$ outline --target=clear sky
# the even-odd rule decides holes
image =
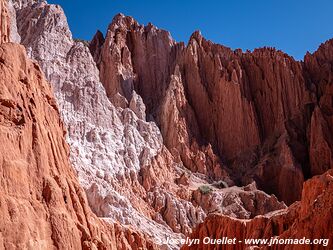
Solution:
[[[323,42],[333,37],[333,0],[210,0],[202,1],[196,0],[116,0],[51,0],[47,2],[60,4],[64,8],[72,31],[75,38],[90,40],[98,28],[104,33],[115,14],[120,13],[132,16],[141,24],[146,24],[150,22],[160,28],[168,30],[176,41],[182,41],[187,42],[193,31],[200,30],[205,38],[232,48],[251,49],[264,46],[275,47],[293,56],[297,59],[302,59],[306,51],[313,52]]]

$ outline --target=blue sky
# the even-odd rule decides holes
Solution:
[[[333,0],[215,0],[207,1],[191,0],[171,0],[165,1],[157,0],[153,1],[149,0],[142,1],[136,0],[51,0],[47,2],[60,4],[64,8],[72,31],[75,38],[90,40],[98,28],[104,33],[115,14],[120,13],[132,16],[140,23],[145,24],[150,22],[160,28],[168,30],[176,41],[182,41],[187,42],[193,31],[200,30],[205,38],[232,48],[251,49],[264,46],[275,47],[284,51],[298,59],[302,59],[306,51],[313,52],[323,42],[333,37]]]

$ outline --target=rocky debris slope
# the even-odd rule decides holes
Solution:
[[[256,188],[255,183],[250,184],[244,187],[223,187],[224,183],[218,182],[210,186],[206,185],[201,186],[193,192],[192,197],[194,203],[202,207],[207,214],[216,213],[221,213],[235,218],[244,219],[249,219],[259,215],[263,215],[273,211],[286,208],[285,204],[278,201],[274,195],[270,196]]]
[[[331,211],[333,204],[333,198],[332,194],[333,188],[333,172],[331,170],[322,175],[314,177],[310,180],[304,183],[301,201],[295,203],[287,209],[278,211],[262,216],[258,216],[251,220],[242,220],[219,214],[212,215],[206,218],[205,222],[199,225],[197,229],[191,234],[190,238],[203,240],[204,237],[209,237],[215,239],[226,237],[243,241],[243,244],[238,243],[232,246],[235,249],[252,249],[250,245],[244,245],[244,239],[254,238],[269,239],[272,237],[279,239],[301,239],[304,237],[307,239],[329,239],[328,245],[326,245],[327,249],[331,249],[333,245],[333,233],[332,229],[333,221],[333,217]],[[282,245],[273,245],[271,249],[323,249],[323,244],[313,245]],[[182,249],[216,249],[216,245],[202,244],[192,245],[194,246],[183,246]],[[219,249],[230,249],[230,245],[219,245]],[[256,245],[261,249],[268,249],[268,246],[262,245]]]
[[[24,48],[21,46],[7,43],[0,46],[0,138],[1,142],[0,149],[0,212],[1,216],[0,227],[0,249],[54,249],[79,249],[112,248],[115,244],[111,233],[112,226],[102,223],[90,210],[85,194],[78,181],[69,163],[69,149],[64,138],[65,131],[60,117],[58,108],[49,84],[44,79],[42,72],[37,64],[27,59]]]

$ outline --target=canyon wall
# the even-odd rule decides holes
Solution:
[[[117,93],[121,93],[126,97],[126,93],[135,90],[142,98],[147,107],[146,112],[147,116],[158,124],[166,146],[175,159],[181,160],[185,167],[192,171],[202,173],[211,178],[218,180],[229,175],[237,185],[246,185],[254,181],[265,191],[276,195],[288,204],[300,199],[303,181],[313,175],[309,161],[309,126],[314,105],[317,101],[313,83],[309,82],[303,65],[284,53],[271,48],[258,49],[252,52],[233,51],[223,46],[215,44],[203,38],[199,32],[194,32],[186,46],[182,43],[176,43],[167,32],[160,30],[151,24],[144,26],[139,24],[132,18],[118,14],[108,28],[105,39],[99,31],[90,44],[90,49],[100,71],[100,77],[109,98],[116,105],[121,105]]]
[[[117,93],[122,92],[126,97],[126,91],[134,89],[142,98],[147,107],[146,112],[147,116],[158,124],[166,146],[175,159],[179,159],[191,172],[198,172],[217,180],[231,180],[238,185],[246,185],[255,181],[260,188],[289,204],[301,199],[302,191],[304,196],[303,182],[313,176],[322,174],[332,168],[332,133],[331,129],[332,103],[330,90],[332,83],[332,40],[326,42],[313,54],[307,54],[303,62],[298,62],[283,52],[270,48],[257,49],[252,52],[233,51],[204,39],[199,32],[193,33],[187,45],[173,41],[169,34],[150,24],[146,26],[140,25],[132,18],[121,15],[117,15],[109,26],[105,39],[99,31],[90,44],[90,49],[100,70],[100,76],[106,89],[112,89],[116,91],[107,93],[110,100],[118,106]],[[294,222],[295,217],[289,215],[286,220]],[[327,213],[325,218],[331,219]]]
[[[3,194],[1,213],[6,218],[0,226],[0,246],[69,249],[180,249],[180,244],[160,244],[168,238],[180,239],[188,235],[202,237],[212,234],[219,236],[255,237],[330,236],[329,231],[333,217],[322,206],[330,207],[331,172],[317,177],[332,168],[332,77],[333,45],[332,40],[325,43],[313,54],[307,54],[303,62],[298,62],[284,53],[271,48],[263,48],[245,52],[230,49],[206,40],[198,31],[193,33],[187,45],[174,41],[169,33],[150,24],[145,26],[121,14],[115,16],[106,33],[97,32],[91,42],[73,39],[61,6],[49,4],[45,1],[15,0],[7,2],[1,0],[1,42],[19,42],[26,48],[27,57],[22,46],[11,44],[1,45],[1,106],[2,141],[6,142],[0,150]],[[23,237],[14,236],[22,227]],[[317,230],[322,225],[326,230]]]
[[[314,111],[311,118],[310,135],[310,140],[309,138],[310,146],[309,150],[310,152],[310,159],[311,167],[310,171],[312,175],[317,175],[332,168],[332,147],[333,143],[332,132],[333,105],[332,100],[333,70],[332,72],[333,64],[333,40],[331,39],[320,46],[316,52],[312,54],[308,53],[304,59],[304,65],[308,78],[309,83],[314,85],[316,89],[316,93],[317,101],[315,106],[313,107]]]
[[[1,192],[0,211],[2,219],[0,223],[0,249],[7,249],[151,249],[157,249],[156,245],[144,235],[129,228],[123,227],[116,223],[108,223],[101,220],[92,212],[89,206],[86,194],[79,183],[69,159],[70,153],[68,145],[65,139],[67,133],[60,116],[59,108],[53,94],[53,90],[50,84],[46,81],[39,65],[27,58],[26,52],[23,46],[11,43],[0,44],[0,83],[1,87],[0,96],[0,137],[2,143],[0,149],[0,177]],[[14,34],[14,39],[18,38],[18,34]]]
[[[1,190],[0,213],[2,219],[0,223],[0,249],[136,249],[140,247],[144,249],[157,249],[156,245],[144,235],[128,228],[124,228],[117,224],[103,222],[90,210],[86,194],[80,185],[69,161],[69,148],[65,140],[66,132],[60,117],[59,110],[53,95],[52,89],[37,64],[28,60],[23,46],[7,43],[0,46],[1,77],[0,82],[1,87],[0,102],[0,137],[2,143],[0,147],[0,180]]]
[[[118,222],[124,226],[143,232],[157,241],[168,237],[181,238],[188,233],[212,211],[226,211],[235,217],[248,218],[277,209],[284,208],[284,204],[256,189],[255,185],[249,190],[239,188],[223,189],[211,187],[212,191],[208,194],[201,195],[199,188],[206,185],[211,186],[213,178],[224,181],[232,187],[233,183],[226,171],[221,166],[221,162],[210,145],[204,146],[192,139],[192,133],[197,133],[194,116],[189,104],[185,114],[182,102],[186,104],[179,71],[175,70],[171,78],[161,71],[178,56],[173,47],[175,43],[167,32],[159,30],[153,26],[140,30],[136,36],[142,36],[141,32],[147,32],[152,34],[147,46],[156,53],[166,50],[165,56],[171,58],[159,65],[160,57],[148,67],[159,67],[158,73],[154,69],[144,77],[144,81],[149,83],[149,78],[161,77],[161,81],[173,81],[176,89],[180,91],[179,95],[174,96],[174,90],[166,83],[167,89],[162,89],[158,98],[150,92],[146,96],[152,96],[151,105],[159,99],[164,99],[164,112],[169,114],[171,120],[176,111],[179,115],[175,121],[178,125],[179,131],[170,131],[174,137],[168,140],[170,144],[179,146],[182,154],[171,153],[164,144],[168,143],[160,131],[151,114],[153,106],[144,103],[138,89],[134,89],[134,83],[129,80],[134,74],[131,70],[130,60],[119,34],[116,43],[110,42],[112,51],[117,54],[105,59],[105,67],[98,64],[99,70],[92,58],[99,59],[103,52],[104,37],[98,32],[90,46],[93,56],[89,51],[86,42],[74,40],[69,29],[65,15],[59,6],[43,2],[19,8],[16,4],[16,16],[18,33],[30,57],[37,60],[53,87],[61,115],[68,131],[67,140],[71,149],[71,161],[78,174],[81,183],[86,192],[90,206],[97,215],[109,223]],[[118,14],[110,26],[114,28],[129,25],[140,26],[131,18]],[[259,202],[270,205],[256,212],[251,204]],[[235,198],[239,201],[225,209],[220,203],[224,200],[225,205]],[[183,117],[185,115],[189,117],[193,116],[193,124],[187,129],[189,125]],[[106,86],[107,82],[113,83],[116,78],[118,85]],[[193,165],[192,172],[183,165]],[[110,61],[118,59],[121,63]],[[170,96],[168,100],[161,96]],[[181,144],[179,140],[188,140]],[[207,207],[206,201],[212,205]],[[174,248],[180,246],[164,246]],[[149,91],[148,85],[144,91]],[[167,40],[161,43],[161,39]]]
[[[104,224],[91,212],[84,192],[77,180],[75,175],[69,163],[69,149],[64,138],[65,131],[59,115],[59,111],[50,86],[45,80],[39,66],[28,59],[22,46],[7,43],[0,46],[1,77],[0,82],[1,87],[0,102],[0,134],[1,142],[0,150],[1,196],[0,249],[20,248],[49,249],[75,249],[100,247],[111,249],[115,246],[111,232],[112,226]]]
[[[204,140],[212,145],[215,150],[229,168],[234,180],[239,184],[245,185],[251,180],[255,180],[260,187],[267,192],[276,194],[279,198],[289,204],[300,198],[303,180],[308,168],[306,160],[307,151],[306,144],[307,123],[309,119],[307,112],[307,104],[313,102],[304,80],[301,65],[292,58],[281,52],[268,48],[259,49],[252,52],[233,51],[220,45],[213,44],[202,37],[197,31],[191,37],[184,56],[181,61],[184,74],[184,81],[189,103],[193,108]],[[291,188],[295,192],[290,192]]]
[[[122,225],[134,227],[153,237],[166,237],[175,233],[174,237],[181,237],[180,233],[186,232],[203,219],[204,213],[200,208],[196,208],[189,202],[178,198],[173,189],[180,189],[171,184],[176,175],[174,168],[176,164],[163,145],[162,137],[155,123],[146,121],[145,108],[140,96],[133,92],[126,106],[117,108],[108,99],[102,84],[100,83],[97,69],[87,46],[83,42],[73,40],[64,13],[59,6],[42,3],[17,10],[18,30],[30,56],[38,61],[54,88],[63,119],[68,129],[68,139],[71,149],[71,160],[86,191],[90,205],[95,213],[110,222],[119,221]],[[167,203],[160,208],[157,199]],[[193,216],[183,216],[191,212]],[[171,206],[165,211],[164,207]],[[35,22],[36,17],[40,22]]]

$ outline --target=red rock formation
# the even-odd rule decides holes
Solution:
[[[241,152],[260,144],[260,138],[254,106],[250,98],[246,98],[246,86],[243,81],[244,74],[237,56],[229,49],[219,45],[216,45],[204,39],[199,32],[194,32],[186,49],[184,57],[182,61],[182,70],[184,73],[184,83],[189,103],[193,107],[203,138],[214,146],[224,158],[229,159],[234,157]]]
[[[273,193],[289,204],[300,198],[303,180],[310,176],[310,168],[307,141],[307,131],[311,116],[311,104],[316,102],[308,87],[302,64],[285,54],[270,48],[259,49],[252,52],[243,53],[239,50],[234,51],[206,40],[197,31],[192,35],[187,46],[175,43],[166,32],[151,25],[144,27],[131,18],[117,15],[109,27],[104,43],[101,35],[97,34],[91,44],[91,50],[100,69],[100,77],[112,102],[127,106],[118,98],[117,92],[128,97],[133,89],[142,96],[144,102],[147,106],[147,117],[154,117],[160,128],[167,147],[176,159],[180,159],[188,169],[205,174],[214,179],[226,178],[227,174],[219,169],[229,167],[233,179],[239,184],[248,184],[255,180],[262,189],[269,193]],[[294,193],[288,192],[292,188]]]
[[[317,97],[317,103],[313,113],[312,114],[310,131],[309,135],[310,147],[309,152],[310,150],[311,174],[313,175],[320,174],[333,167],[332,151],[333,147],[332,129],[333,121],[333,105],[332,101],[333,95],[333,72],[332,68],[333,52],[333,40],[330,40],[321,45],[319,49],[312,55],[308,53],[305,57],[304,62],[304,66],[307,74],[309,85],[311,85],[316,93]]]
[[[287,209],[271,213],[264,216],[258,216],[251,220],[244,220],[234,219],[227,216],[217,214],[209,216],[195,231],[190,237],[193,239],[201,239],[201,244],[190,246],[183,245],[182,249],[201,249],[205,250],[212,249],[250,249],[250,245],[245,245],[243,240],[250,238],[269,239],[272,237],[277,237],[277,239],[301,239],[304,237],[308,239],[329,239],[327,249],[333,248],[333,215],[331,211],[333,204],[333,171],[331,170],[323,175],[315,177],[305,183],[303,189],[301,201],[294,204]],[[209,237],[213,239],[217,239],[225,237],[232,238],[237,238],[237,243],[234,245],[221,245],[217,246],[208,244],[206,245],[202,243],[204,237]],[[262,244],[258,248],[267,249],[322,249],[324,245],[275,245],[270,248]],[[243,243],[239,243],[238,241],[243,241]]]
[[[7,5],[7,0],[0,0],[0,43],[8,42],[9,41],[10,31],[10,23],[8,10]]]
[[[92,213],[88,206],[84,192],[80,187],[75,175],[68,162],[69,150],[64,138],[64,129],[59,116],[59,112],[49,85],[44,79],[38,65],[27,59],[23,47],[11,44],[2,44],[0,51],[1,64],[0,125],[0,136],[1,140],[0,151],[1,193],[0,212],[1,216],[0,227],[0,248],[6,249],[14,247],[21,248],[50,248],[55,247],[59,249],[104,247],[111,248],[113,244],[111,234]]]
[[[206,40],[197,31],[192,36],[186,49],[182,64],[182,69],[184,76],[184,83],[188,100],[196,115],[201,134],[205,140],[211,143],[221,157],[225,159],[232,170],[235,179],[246,185],[247,181],[247,176],[255,179],[261,188],[270,193],[274,193],[289,204],[300,197],[302,183],[304,179],[302,169],[307,167],[304,159],[307,149],[302,140],[305,140],[308,117],[306,112],[308,103],[312,101],[311,96],[305,84],[301,65],[285,54],[268,48],[256,50],[252,53],[243,53],[239,51],[234,51]],[[293,179],[292,187],[297,189],[292,195],[289,191],[291,186],[284,180]]]
[[[161,104],[160,113],[158,119],[161,127],[161,131],[164,138],[164,142],[166,146],[176,158],[182,161],[187,168],[194,172],[198,172],[214,178],[228,178],[226,173],[221,166],[219,158],[213,152],[211,145],[205,146],[200,146],[196,140],[196,138],[200,138],[200,133],[195,114],[192,108],[189,104],[185,95],[185,91],[181,74],[178,66],[177,66],[174,73],[171,77],[171,80]]]
[[[145,103],[150,113],[156,109],[155,105],[163,95],[170,73],[168,69],[172,69],[172,64],[177,53],[173,48],[174,42],[171,38],[168,32],[161,30],[150,24],[146,26],[139,25],[133,18],[124,16],[120,14],[115,17],[109,27],[101,53],[99,64],[101,80],[105,87],[108,95],[112,100],[117,92],[128,98],[134,88],[135,88],[145,101]]]
[[[96,34],[90,46],[91,50],[100,70],[100,77],[109,97],[116,106],[126,107],[126,100],[120,99],[120,95],[124,96],[129,100],[133,89],[142,96],[147,109],[148,120],[154,117],[159,125],[167,147],[175,158],[181,161],[188,169],[202,173],[214,178],[226,177],[227,175],[221,168],[221,163],[219,157],[215,155],[210,145],[201,145],[201,137],[195,115],[188,103],[183,89],[179,88],[179,94],[175,95],[174,89],[183,86],[179,70],[175,66],[176,59],[182,53],[184,45],[173,42],[168,32],[161,30],[150,24],[146,26],[139,25],[133,18],[120,15],[116,16],[110,25],[104,43],[100,33]]]
[[[88,205],[85,193],[79,184],[76,176],[69,163],[69,148],[64,138],[65,132],[54,97],[49,84],[45,80],[37,64],[27,60],[23,47],[8,43],[0,46],[0,142],[0,191],[0,249],[20,248],[49,249],[53,248],[62,249],[139,249],[156,249],[155,245],[143,235],[128,228],[121,228],[117,225],[105,223],[96,217],[91,211]]]
[[[163,31],[145,32],[151,28],[138,25],[133,19],[120,16],[110,26],[106,37],[107,43],[103,44],[97,62],[102,67],[116,63],[117,67],[109,71],[121,75],[130,76],[130,89],[135,89],[149,107],[146,114],[154,116],[161,130],[165,144],[175,158],[183,162],[185,166],[194,172],[199,172],[214,178],[227,178],[228,174],[218,169],[228,169],[234,181],[239,184],[247,184],[255,180],[259,187],[269,193],[273,193],[288,204],[300,199],[304,180],[318,174],[322,174],[332,167],[332,149],[333,143],[332,74],[333,44],[332,40],[327,42],[313,55],[308,54],[305,58],[304,63],[298,62],[284,53],[271,48],[264,48],[244,53],[239,50],[234,51],[206,40],[197,31],[193,34],[187,46],[173,43],[160,49],[155,43],[147,44],[147,37],[155,37]],[[302,204],[292,205],[288,211],[272,216],[260,217],[253,220],[246,229],[236,220],[226,217],[220,223],[230,223],[230,233],[239,227],[248,235],[255,235],[257,225],[266,228],[261,235],[268,236],[276,234],[276,227],[280,236],[294,235],[290,231],[286,232],[286,227],[295,227],[299,235],[310,235],[315,232],[309,228],[302,230],[299,221],[309,214],[300,214]],[[101,77],[106,88],[113,86],[114,94],[121,88],[114,88],[125,82],[124,79],[111,79],[105,70],[101,70]],[[164,63],[156,65],[155,56],[163,62],[167,56],[169,62],[166,68]],[[192,181],[182,175],[178,182],[187,184]],[[159,37],[162,44],[168,43],[171,38]],[[214,223],[212,231],[218,230],[218,224]],[[164,75],[158,80],[154,74]],[[303,193],[303,201],[307,191],[305,186]],[[157,98],[151,97],[152,88]],[[154,59],[148,58],[147,55],[154,55]],[[313,180],[309,185],[317,185]],[[314,223],[317,219],[321,223],[319,218],[313,218]]]
[[[304,179],[323,172],[332,167],[332,98],[331,94],[332,68],[332,50],[330,41],[313,55],[307,55],[304,63],[297,62],[286,54],[270,48],[257,49],[253,52],[234,51],[206,40],[197,32],[193,34],[187,46],[175,43],[167,32],[158,29],[150,24],[146,26],[139,25],[133,18],[120,15],[115,17],[105,38],[99,31],[89,46],[100,72],[98,71],[85,44],[73,41],[61,8],[44,3],[21,9],[17,18],[22,42],[31,54],[41,65],[55,88],[64,118],[68,125],[78,171],[84,178],[84,183],[92,209],[99,217],[107,217],[121,221],[122,226],[117,224],[114,229],[107,228],[97,221],[96,228],[106,232],[108,240],[116,238],[111,245],[119,248],[156,248],[148,237],[152,232],[159,237],[187,234],[208,214],[215,210],[240,218],[248,218],[284,207],[276,198],[260,191],[234,187],[221,190],[213,189],[212,194],[203,194],[200,189],[202,182],[210,188],[216,184],[213,179],[223,180],[228,184],[244,185],[256,181],[259,187],[269,193],[273,193],[288,204],[300,199]],[[313,216],[303,207],[312,206],[302,195],[304,200],[284,211],[246,221],[242,221],[224,216],[208,217],[204,232],[235,234],[250,236],[269,237],[276,234],[283,238],[294,234],[287,228],[293,228],[300,234],[315,234],[304,218]],[[58,205],[61,194],[53,200],[50,191],[54,189],[51,175],[51,181],[44,181],[42,192],[46,203]],[[20,110],[8,111],[4,108],[5,117],[16,126],[24,125]],[[33,148],[32,154],[38,154],[34,158],[53,163],[39,152],[49,152],[47,146],[41,150],[37,147]],[[312,196],[317,196],[322,187],[320,183],[313,181],[305,191],[307,196],[313,187],[316,191]],[[92,246],[91,238],[97,238],[104,247],[106,243],[98,233],[91,233],[83,240]],[[315,210],[328,221],[325,230],[331,225],[331,220],[324,210]],[[125,225],[137,225],[147,236],[129,229]],[[310,221],[318,226],[323,223],[320,218],[314,215]],[[62,241],[68,237],[61,227],[58,238]],[[62,149],[56,147],[54,154],[61,154]],[[322,204],[330,204],[329,196]],[[4,100],[4,107],[13,107]],[[227,225],[227,231],[223,231],[221,225]],[[220,225],[215,225],[213,219],[218,221]],[[56,162],[56,171],[61,163]],[[88,221],[83,227],[91,226]],[[32,124],[37,123],[32,116]],[[99,84],[101,78],[104,87]],[[258,228],[265,228],[262,233]]]

